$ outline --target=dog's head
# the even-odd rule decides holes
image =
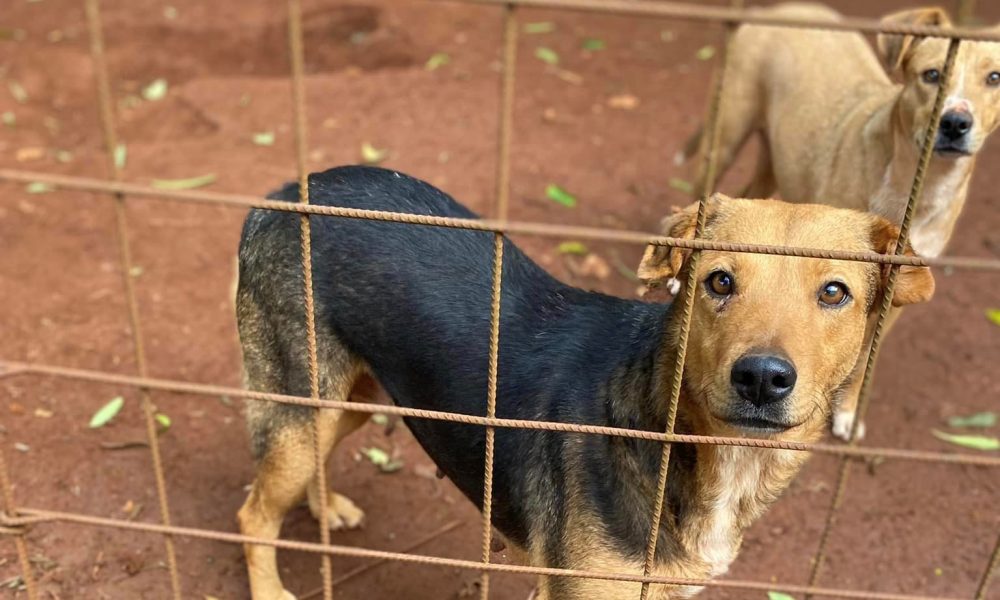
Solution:
[[[696,267],[693,311],[687,353],[684,384],[692,405],[689,417],[703,430],[721,434],[732,433],[780,437],[787,440],[812,441],[820,436],[831,412],[832,404],[859,357],[870,317],[878,310],[888,269],[871,263],[704,250]],[[868,213],[817,205],[787,203],[771,200],[735,200],[716,194],[707,203],[705,238],[738,243],[765,244],[885,253],[893,251],[899,229],[881,217]],[[691,251],[650,245],[640,267],[640,276],[651,282],[675,277],[687,285]],[[929,300],[935,287],[929,268],[901,267],[892,304],[898,306]],[[696,224],[697,204],[664,219],[664,233],[671,237],[692,238]]]
[[[961,42],[949,82],[934,149],[937,156],[960,158],[975,154],[1000,120],[1000,43],[986,42]],[[941,38],[921,38],[907,35],[881,34],[877,39],[878,50],[889,72],[901,74],[904,86],[898,107],[897,119],[919,147],[921,143],[941,80],[949,41]],[[895,24],[949,27],[951,22],[946,12],[939,8],[923,8],[899,12],[884,17],[883,23]]]

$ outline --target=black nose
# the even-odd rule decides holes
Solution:
[[[972,128],[974,121],[972,116],[966,112],[950,111],[941,117],[939,129],[942,136],[951,141],[957,140],[967,134]]]
[[[757,406],[761,406],[782,400],[790,394],[796,382],[797,376],[794,366],[788,361],[778,356],[757,354],[744,356],[734,364],[731,374],[731,384],[741,398]]]

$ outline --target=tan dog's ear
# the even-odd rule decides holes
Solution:
[[[894,72],[904,66],[909,55],[919,39],[909,35],[885,34],[879,34],[876,39],[878,51],[889,73]],[[939,7],[928,7],[901,11],[885,16],[880,23],[895,25],[930,26],[949,27],[952,23],[946,11]]]
[[[935,281],[929,267],[900,266],[894,292],[892,305],[898,307],[928,301],[933,295],[935,288]],[[899,233],[899,228],[882,217],[875,217],[872,233],[873,247],[875,251],[884,254],[894,253]],[[883,265],[881,282],[885,282],[890,265]],[[916,256],[908,243],[904,254],[908,256]]]
[[[653,287],[677,276],[691,253],[691,249],[686,249],[656,245],[648,245],[637,271],[638,278],[646,285]],[[693,239],[696,227],[698,203],[694,203],[679,211],[664,218],[661,222],[661,230],[663,235],[674,238]],[[710,219],[717,210],[719,202],[729,199],[725,195],[716,193],[706,201],[706,219]]]

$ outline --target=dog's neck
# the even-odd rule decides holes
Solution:
[[[902,95],[896,95],[892,103],[880,110],[874,111],[866,125],[864,145],[880,154],[874,158],[872,177],[880,180],[872,182],[872,189],[877,191],[869,200],[869,210],[882,216],[897,224],[901,223],[911,191],[919,159],[919,149],[901,116]],[[934,257],[941,254],[951,236],[955,222],[964,204],[968,185],[974,166],[974,157],[944,157],[933,155],[924,177],[922,194],[918,200],[912,223],[911,244],[919,255]]]
[[[674,444],[671,453],[668,486],[660,532],[662,543],[658,544],[656,573],[660,575],[693,578],[709,578],[725,573],[738,551],[744,529],[754,522],[781,493],[807,457],[805,453],[779,450],[711,445]],[[626,425],[643,429],[664,431],[676,350],[666,346],[659,349],[651,386],[637,386],[648,390],[649,397],[641,399],[639,405],[632,407],[632,415],[640,415],[640,422]],[[688,386],[682,386],[675,432],[706,435],[710,433],[707,423],[700,422],[694,407],[705,404]],[[638,462],[646,465],[635,484],[652,506],[656,490],[656,477],[661,449],[659,445],[645,444],[636,449],[644,454]],[[664,336],[665,340],[677,339],[673,332]],[[637,395],[621,390],[628,396],[638,399]]]

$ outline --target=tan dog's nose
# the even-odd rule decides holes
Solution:
[[[941,136],[950,141],[956,141],[967,135],[972,128],[974,121],[972,115],[965,111],[953,110],[944,114],[941,118],[939,129]]]
[[[741,357],[733,366],[731,373],[731,382],[738,395],[755,406],[762,407],[782,400],[789,396],[795,386],[797,375],[795,368],[789,361],[779,356],[767,354],[752,354]]]

